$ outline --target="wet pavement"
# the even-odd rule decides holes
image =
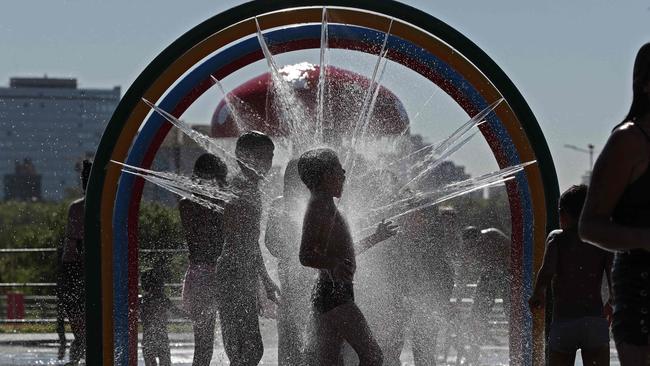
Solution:
[[[58,348],[58,337],[55,333],[39,334],[0,334],[0,366],[63,365],[67,362],[68,353],[66,351],[65,360],[58,360],[57,356]],[[170,333],[170,346],[173,365],[191,365],[193,352],[192,335],[185,333]],[[488,346],[481,349],[480,365],[507,365],[508,349],[504,346]],[[260,365],[277,365],[277,347],[265,345],[265,352]],[[219,340],[215,344],[215,351],[211,365],[227,365],[228,361]],[[401,358],[403,366],[413,366],[412,354],[407,343]],[[446,362],[438,359],[438,365],[450,365],[455,364],[455,357],[452,354]],[[619,365],[614,348],[612,348],[611,359],[611,366]],[[138,365],[144,365],[140,352]],[[582,365],[579,354],[575,365]],[[72,334],[67,334],[67,340],[73,339]]]

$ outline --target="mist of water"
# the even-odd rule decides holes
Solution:
[[[233,172],[239,170],[239,163],[261,177],[265,175],[257,170],[245,161],[236,157],[235,155],[219,145],[215,139],[203,134],[202,133],[191,128],[191,126],[185,122],[175,117],[168,112],[143,98],[143,102],[166,119],[169,122],[181,131],[207,152],[217,156],[225,157],[226,163]]]
[[[537,162],[535,161],[529,161],[483,175],[458,182],[453,183],[428,191],[424,191],[418,192],[406,198],[398,200],[387,205],[373,209],[370,214],[374,217],[387,217],[388,220],[394,220],[408,215],[417,211],[425,209],[464,195],[493,186],[502,184],[515,178],[516,174],[523,171],[528,166]],[[373,229],[376,225],[374,225],[361,230],[365,231]]]
[[[140,177],[164,189],[218,212],[223,212],[226,204],[231,200],[237,197],[235,193],[228,189],[219,187],[213,183],[181,175],[168,172],[161,172],[142,168],[112,160],[112,163],[122,166],[122,171],[129,174]]]
[[[327,9],[325,6],[322,13],[321,34],[319,60],[319,75],[317,89],[317,100],[316,127],[319,139],[323,142],[324,136],[324,115],[326,92],[326,88],[327,78],[326,80],[327,55],[329,38],[328,27]]]
[[[504,100],[500,98],[472,117],[439,142],[399,156],[389,164],[382,164],[376,156],[364,155],[372,173],[380,167],[402,174],[393,193],[390,187],[381,187],[366,201],[351,194],[365,188],[365,179],[348,179],[345,190],[351,207],[365,207],[366,211],[349,209],[347,213],[350,222],[376,223],[359,229],[357,234],[369,234],[381,220],[408,220],[409,216],[431,207],[448,202],[453,199],[490,187],[501,185],[512,180],[534,161],[519,164],[479,176],[428,190],[417,190],[423,180],[432,176],[441,163],[448,160],[454,153],[466,146],[479,131],[472,130],[481,124]],[[293,155],[310,148],[319,147],[323,144],[326,125],[331,122],[326,112],[332,106],[328,105],[328,59],[329,41],[327,8],[322,9],[318,79],[315,111],[311,111],[304,105],[295,88],[287,79],[285,70],[279,66],[266,42],[258,21],[255,19],[258,40],[267,64],[271,79],[270,91],[276,101],[273,105],[279,120],[279,128],[286,141],[287,150],[293,149]],[[348,176],[356,178],[355,165],[355,154],[361,152],[360,143],[370,138],[374,111],[379,99],[382,79],[388,64],[386,47],[393,24],[391,19],[372,71],[367,88],[358,96],[358,112],[348,121],[349,129],[340,146]],[[237,197],[235,193],[194,180],[188,177],[166,172],[158,172],[115,162],[121,165],[124,172],[140,177],[167,190],[221,213],[225,204]],[[229,165],[250,167],[220,146],[215,140],[193,129],[184,122],[150,102],[143,99],[145,103],[188,136],[207,152],[227,158]],[[237,127],[240,132],[267,121],[256,114],[252,107],[232,93],[227,93],[220,81],[212,77],[214,83],[224,96],[224,100]],[[398,140],[406,137],[409,130],[407,126],[401,133],[383,142],[389,151],[394,152]],[[420,117],[422,110],[434,99],[434,91],[410,122]],[[390,193],[394,194],[392,200],[380,203],[380,198]]]

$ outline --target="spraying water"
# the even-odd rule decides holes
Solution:
[[[406,138],[409,131],[408,125],[386,140],[375,139],[377,123],[374,119],[376,108],[386,101],[382,96],[382,78],[389,64],[386,46],[393,24],[391,20],[367,85],[362,91],[350,85],[347,90],[356,108],[341,124],[348,126],[335,147],[343,155],[348,177],[344,191],[346,199],[340,205],[356,229],[356,236],[361,237],[371,232],[380,221],[393,220],[405,226],[405,246],[428,240],[422,231],[424,226],[414,230],[411,225],[432,208],[451,203],[458,198],[483,189],[501,185],[512,180],[535,161],[525,162],[476,177],[452,182],[436,187],[428,187],[424,182],[437,172],[437,168],[474,138],[478,132],[472,129],[482,124],[504,99],[494,100],[484,109],[459,126],[451,133],[436,144],[429,144],[411,151],[399,152],[396,143]],[[339,108],[341,104],[332,104],[335,96],[330,92],[328,15],[327,8],[322,9],[319,61],[315,88],[315,108],[310,111],[297,91],[300,86],[292,81],[304,76],[291,74],[296,68],[279,66],[273,56],[256,18],[257,37],[268,67],[270,78],[269,90],[276,102],[271,105],[279,119],[278,129],[283,137],[275,139],[291,156],[326,143],[326,130],[333,128],[332,109]],[[123,172],[134,175],[198,204],[222,214],[228,203],[240,198],[234,191],[209,185],[181,175],[140,168],[117,162],[112,162],[121,165]],[[224,157],[230,166],[237,169],[240,164],[250,169],[249,164],[236,158],[233,153],[220,146],[217,140],[192,129],[189,125],[152,103],[143,99],[146,104],[189,137],[207,152]],[[212,76],[212,81],[222,94],[229,113],[240,133],[268,123],[253,107],[233,93],[227,93],[219,80]],[[370,246],[359,259],[372,279],[360,277],[360,286],[371,284],[382,287],[375,282],[380,273],[390,273],[404,269],[390,269],[389,261],[378,258],[398,250],[396,243],[384,243],[376,248]],[[386,320],[377,306],[365,308],[374,331],[388,339],[404,336],[392,334],[388,325],[379,325]],[[390,317],[397,319],[416,310],[406,310],[400,302],[386,302],[379,306],[390,310]],[[368,153],[363,148],[373,144],[393,155],[390,159]],[[417,119],[434,97],[435,91],[420,108],[413,119]],[[290,216],[299,228],[300,214]],[[295,249],[296,233],[291,239]],[[272,188],[273,183],[267,180],[265,184]]]

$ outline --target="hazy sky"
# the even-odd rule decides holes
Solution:
[[[542,1],[504,0],[482,1],[451,0],[429,1],[404,1],[437,17],[463,33],[491,56],[514,82],[531,106],[549,142],[562,188],[579,181],[588,164],[588,156],[562,147],[567,143],[583,146],[593,142],[597,150],[602,147],[611,129],[623,117],[629,106],[631,95],[631,70],[635,53],[643,43],[650,41],[650,0],[606,1],[602,0]],[[182,34],[205,19],[241,2],[229,0],[213,1],[54,1],[15,0],[3,2],[3,10],[0,14],[0,85],[6,85],[10,76],[62,76],[78,78],[80,87],[109,87],[120,85],[124,91],[151,60],[163,49]],[[469,163],[468,171],[476,170]]]

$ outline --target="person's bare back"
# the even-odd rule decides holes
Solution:
[[[553,319],[575,318],[586,316],[593,316],[598,317],[603,315],[603,304],[601,292],[602,282],[604,273],[611,267],[612,253],[603,250],[580,240],[576,228],[560,230],[553,231],[549,236],[547,251],[550,265],[555,267],[555,276],[552,282],[553,298]]]

